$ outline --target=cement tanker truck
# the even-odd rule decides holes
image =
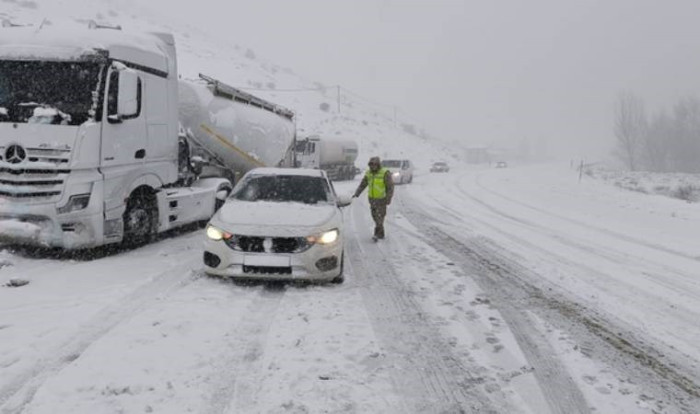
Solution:
[[[295,135],[295,130],[292,111],[249,94],[210,77],[200,74],[200,79],[195,81],[179,81],[179,122],[191,148],[191,154],[196,162],[205,164],[199,177],[225,176],[234,181],[234,175],[242,174],[253,168],[268,166],[293,166],[293,158],[294,154],[291,150]]]
[[[350,139],[323,137],[319,135],[312,135],[296,141],[295,150],[296,162],[298,166],[305,168],[318,168],[326,171],[330,179],[335,180],[352,180],[358,172],[354,164],[358,155],[358,146],[356,142]]]
[[[128,33],[119,29],[91,23],[88,27],[69,28],[43,24],[40,28],[5,25],[0,29],[0,243],[21,244],[77,249],[123,242],[139,244],[149,241],[157,234],[186,224],[209,219],[231,190],[234,172],[245,172],[252,167],[292,165],[295,130],[292,112],[204,76],[193,82],[178,81],[174,37],[163,33]]]

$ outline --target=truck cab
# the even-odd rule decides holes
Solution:
[[[296,163],[298,167],[315,169],[319,169],[321,164],[320,153],[320,136],[310,136],[296,141],[295,147]]]
[[[177,72],[174,39],[170,34],[128,34],[112,28],[55,28],[50,26],[38,29],[31,27],[4,27],[0,36],[0,241],[73,249],[119,242],[125,239],[145,239],[180,222],[208,217],[214,200],[204,200],[201,186],[182,191],[173,190],[178,179]]]
[[[358,155],[358,149],[357,144],[354,140],[336,138],[322,137],[318,135],[311,135],[297,141],[295,146],[296,166],[304,168],[320,169],[325,170],[331,180],[349,180],[353,179],[357,173],[354,163]]]

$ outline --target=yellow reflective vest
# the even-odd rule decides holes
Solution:
[[[369,199],[382,199],[386,198],[387,190],[385,180],[385,176],[388,170],[387,168],[380,168],[378,172],[374,173],[370,170],[366,171],[365,178],[367,182],[368,190],[368,195]]]

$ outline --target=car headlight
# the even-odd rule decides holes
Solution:
[[[58,214],[63,214],[84,209],[88,206],[90,199],[90,192],[85,194],[79,194],[70,196],[68,203],[64,206],[57,208]]]
[[[398,177],[400,176],[400,172],[395,172],[391,175],[394,177]]]
[[[307,240],[311,245],[316,243],[321,244],[330,244],[334,242],[338,239],[339,235],[339,229],[334,229],[329,231],[324,232],[317,235],[309,236],[308,235]]]
[[[206,233],[207,237],[213,240],[218,241],[223,239],[227,240],[234,236],[233,235],[212,225],[208,225],[206,231]]]

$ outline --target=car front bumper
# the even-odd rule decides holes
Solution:
[[[244,279],[277,280],[329,281],[340,275],[341,271],[343,248],[342,238],[331,244],[326,245],[316,244],[303,252],[293,253],[266,253],[246,252],[232,249],[224,241],[217,241],[206,238],[204,244],[204,270],[207,274],[229,278]]]

